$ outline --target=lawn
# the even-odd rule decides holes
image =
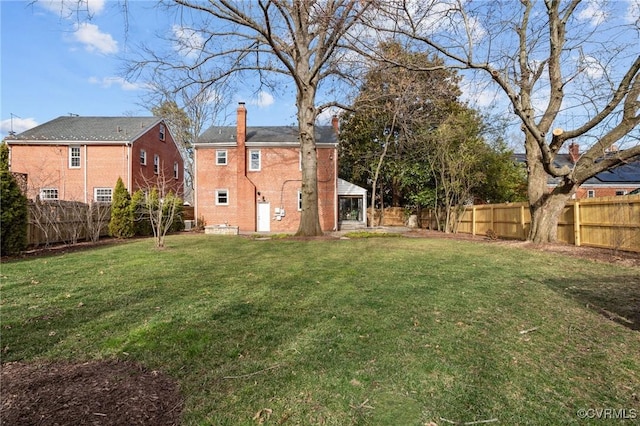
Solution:
[[[640,334],[629,321],[615,322],[601,314],[609,299],[625,305],[619,312],[636,311],[640,285],[639,269],[580,260],[559,255],[476,242],[401,237],[302,241],[290,239],[259,240],[199,235],[168,236],[166,250],[156,250],[148,239],[64,254],[2,263],[1,283],[2,362],[67,360],[76,362],[105,359],[133,361],[167,374],[177,381],[185,401],[182,419],[185,425],[293,424],[360,425],[389,425],[460,424],[485,421],[503,425],[602,424],[603,410],[610,409],[609,416],[627,417],[620,424],[640,421]]]

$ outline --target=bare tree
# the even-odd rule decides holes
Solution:
[[[165,237],[172,227],[182,209],[182,201],[173,191],[173,184],[172,179],[166,177],[162,167],[160,173],[153,179],[146,179],[140,190],[143,192],[144,196],[140,205],[135,206],[134,221],[147,220],[153,233],[156,248],[163,248],[165,245]]]
[[[523,130],[528,170],[528,194],[532,219],[529,240],[540,243],[556,241],[558,220],[566,203],[581,184],[598,173],[633,159],[640,154],[639,136],[636,130],[640,121],[640,44],[638,36],[638,17],[631,19],[633,11],[604,9],[599,6],[623,8],[624,2],[582,3],[578,0],[570,0],[466,2],[462,0],[438,1],[389,0],[386,4],[386,14],[381,13],[370,25],[390,37],[398,37],[422,48],[429,47],[445,58],[449,66],[475,71],[491,80],[506,97]],[[573,166],[558,166],[555,160],[563,147],[577,140],[588,147]],[[547,186],[549,176],[556,178],[560,183],[550,191]],[[363,51],[367,48],[358,40]]]
[[[322,82],[343,76],[345,53],[340,47],[345,34],[356,26],[371,3],[358,0],[323,0],[293,1],[263,0],[240,2],[221,0],[205,2],[185,0],[175,0],[164,3],[179,6],[182,25],[174,31],[176,35],[174,46],[179,51],[181,62],[176,62],[176,57],[161,56],[157,51],[147,50],[145,58],[138,62],[136,70],[152,69],[154,73],[173,73],[184,88],[192,84],[212,84],[232,76],[258,76],[261,85],[277,86],[292,83],[295,89],[302,161],[302,213],[297,235],[322,235],[319,218],[318,203],[317,158],[314,129],[317,115],[335,102],[315,105],[319,87]]]

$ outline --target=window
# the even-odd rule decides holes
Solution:
[[[249,170],[252,171],[259,171],[261,166],[260,150],[250,150],[249,153]]]
[[[174,166],[173,171],[174,175],[174,179],[178,179],[179,177],[179,164],[176,162],[174,162]]]
[[[617,190],[615,193],[616,196],[619,196],[626,195],[626,191],[624,190]]]
[[[302,211],[302,193],[299,189],[297,194],[298,204],[298,211]]]
[[[227,151],[225,150],[217,150],[216,153],[216,165],[227,165]]]
[[[147,163],[147,156],[146,151],[142,149],[140,152],[140,164],[142,165],[146,165]]]
[[[160,158],[158,154],[154,155],[154,172],[155,174],[159,174],[159,173]]]
[[[69,149],[69,167],[72,168],[80,168],[81,166],[81,148],[78,146],[70,146]]]
[[[97,202],[102,202],[107,203],[112,201],[112,188],[94,188],[94,200]]]
[[[587,193],[587,198],[594,198],[595,196],[595,190],[588,190]]]
[[[216,205],[228,205],[229,201],[228,194],[228,190],[226,189],[220,189],[216,190]]]
[[[165,124],[160,124],[159,133],[159,137],[161,141],[164,141],[165,139],[165,135],[166,129],[164,125]]]
[[[42,188],[40,192],[40,196],[41,200],[58,200],[59,198],[58,193],[58,189],[56,188]]]

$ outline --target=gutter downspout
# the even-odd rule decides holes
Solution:
[[[88,202],[88,189],[87,185],[88,181],[88,145],[84,144],[84,168],[83,172],[84,186],[84,203],[87,204]]]

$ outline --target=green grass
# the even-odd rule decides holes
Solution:
[[[588,306],[606,306],[604,299],[637,301],[640,285],[639,269],[583,261],[562,256],[485,244],[438,239],[396,238],[303,241],[288,239],[263,240],[197,235],[168,236],[166,250],[156,251],[150,239],[60,255],[3,263],[1,312],[3,361],[120,359],[135,361],[175,377],[185,398],[184,425],[256,425],[254,415],[265,408],[273,411],[264,424],[401,425],[448,424],[440,418],[458,422],[498,419],[497,425],[589,424],[576,416],[579,409],[620,408],[640,416],[640,332],[610,320]],[[624,307],[620,312],[638,311],[637,305]]]

